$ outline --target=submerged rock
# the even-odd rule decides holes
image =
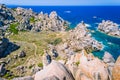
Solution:
[[[52,61],[47,67],[40,71],[36,73],[34,77],[35,77],[34,80],[75,80],[72,75],[64,65],[56,61]]]

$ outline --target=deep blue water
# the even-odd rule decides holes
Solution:
[[[56,11],[60,17],[61,16],[64,19],[70,22],[71,24],[70,28],[71,27],[74,28],[77,24],[83,20],[86,23],[92,26],[88,28],[95,31],[95,33],[92,33],[92,36],[97,40],[100,42],[102,42],[104,46],[105,46],[103,50],[99,52],[94,52],[94,55],[100,57],[102,57],[104,53],[104,51],[107,51],[111,53],[115,59],[120,55],[120,38],[117,38],[106,35],[97,31],[96,30],[97,25],[98,27],[98,23],[100,23],[103,19],[106,20],[111,20],[115,22],[116,23],[120,24],[120,6],[21,6],[21,7],[29,9],[30,8],[34,9],[32,10],[38,13],[42,11],[45,13],[49,13],[48,14],[52,11]],[[7,6],[11,8],[15,8],[18,6]],[[96,16],[96,18],[93,18],[93,16]]]

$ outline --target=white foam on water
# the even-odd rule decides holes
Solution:
[[[85,24],[86,27],[91,27],[91,25],[89,24]]]
[[[63,11],[66,13],[71,13],[71,11]]]

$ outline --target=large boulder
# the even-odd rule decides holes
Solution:
[[[103,57],[103,61],[106,63],[115,63],[115,59],[113,57],[109,52],[105,52]]]
[[[0,66],[0,76],[4,76],[6,73],[5,64],[3,62]]]
[[[120,80],[120,56],[119,56],[113,68],[112,74],[113,78],[113,80]]]
[[[35,77],[34,80],[74,80],[73,76],[72,75],[64,65],[56,61],[52,61],[47,67],[40,71],[36,73],[34,77]]]
[[[109,78],[109,74],[107,66],[104,62],[95,57],[91,54],[86,54],[85,50],[84,50],[80,53],[78,53],[74,55],[72,55],[70,60],[67,60],[69,61],[65,64],[67,65],[69,69],[72,73],[75,78],[75,80],[108,80]]]
[[[105,52],[103,57],[103,61],[107,64],[109,73],[110,79],[112,79],[112,70],[114,66],[115,62],[115,60],[112,55],[108,52]]]

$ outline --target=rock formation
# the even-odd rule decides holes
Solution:
[[[111,54],[107,52],[105,52],[103,57],[103,61],[107,64],[108,68],[109,76],[110,76],[110,80],[112,80],[112,70],[114,66],[115,62],[115,60]]]
[[[66,64],[74,76],[75,78],[75,80],[107,80],[109,79],[109,75],[108,70],[106,64],[97,58],[95,57],[91,54],[86,54],[86,51],[84,50],[80,53],[76,54],[72,56],[71,57],[68,61],[67,64]]]
[[[1,4],[0,7],[0,27],[4,27],[3,26],[11,23],[14,19],[14,18],[12,14],[11,9],[7,8],[4,4]]]
[[[72,75],[64,65],[58,62],[54,61],[52,61],[48,66],[39,72],[36,73],[34,77],[34,80],[75,80]]]
[[[75,29],[69,31],[67,39],[64,41],[64,43],[57,46],[56,47],[58,53],[65,53],[69,55],[75,54],[76,53],[80,51],[84,48],[87,52],[98,51],[102,49],[102,44],[97,41],[91,37],[91,34],[90,34],[88,29],[86,27],[84,23],[79,23],[75,28]]]
[[[120,32],[119,25],[118,24],[113,22],[109,20],[105,21],[104,19],[102,22],[102,24],[101,22],[98,26],[98,30],[112,36],[120,37]]]
[[[120,56],[119,56],[113,68],[112,74],[113,80],[120,80]]]

